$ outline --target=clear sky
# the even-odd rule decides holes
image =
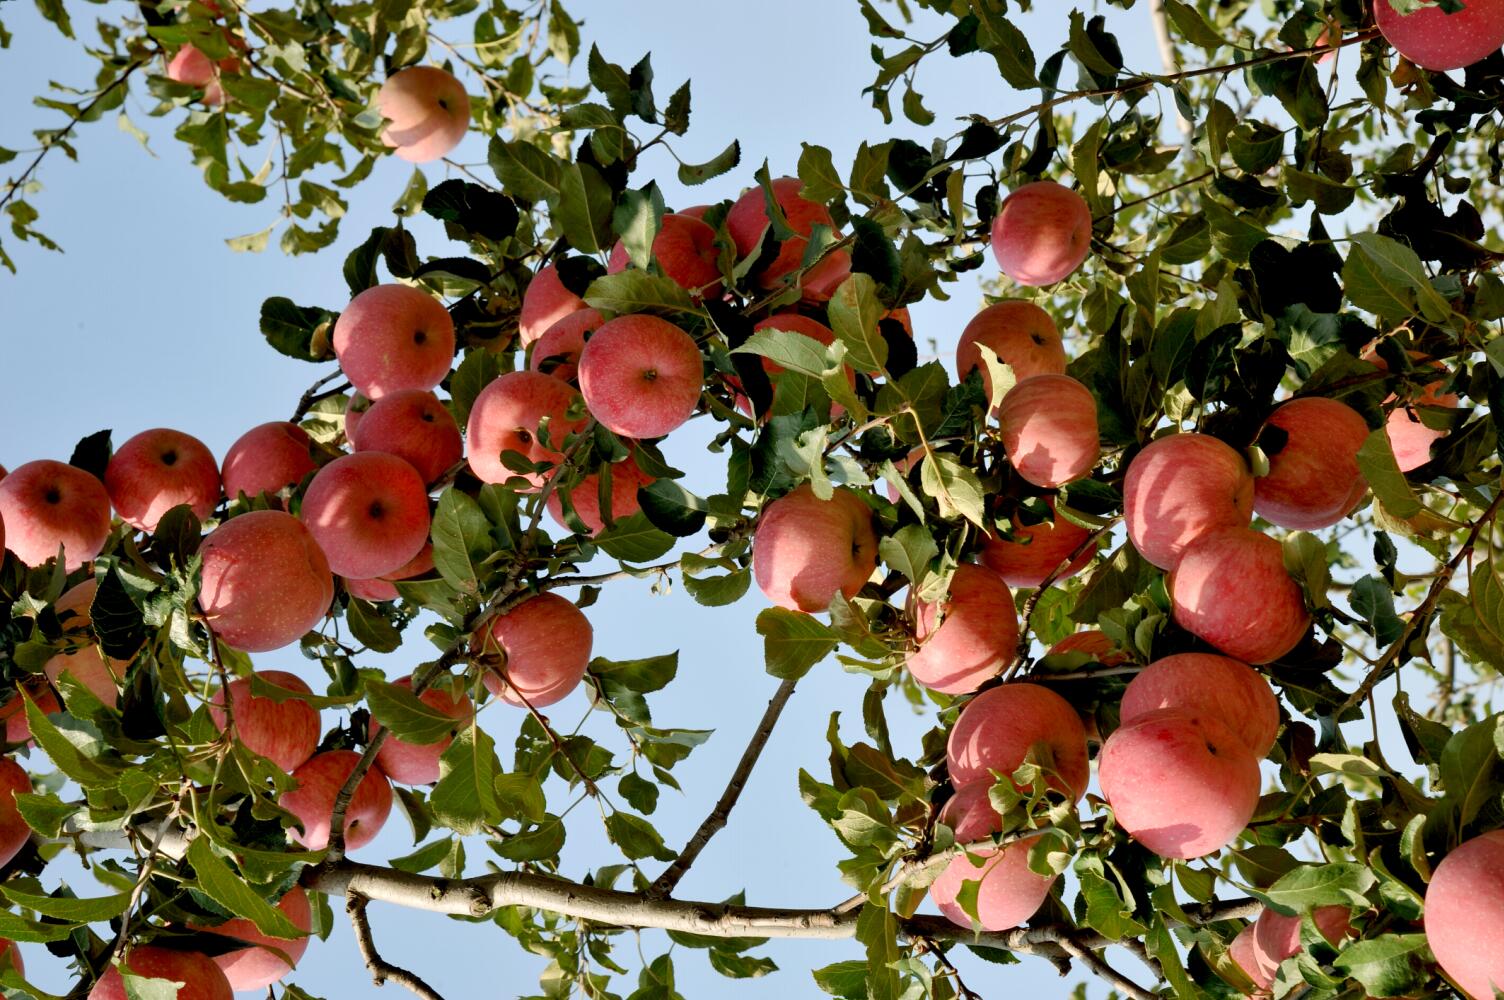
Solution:
[[[338,244],[314,257],[233,254],[222,241],[275,221],[276,198],[253,207],[228,203],[204,187],[185,150],[169,136],[177,118],[149,119],[150,101],[132,97],[126,109],[150,133],[155,159],[107,118],[78,132],[79,164],[51,155],[41,171],[40,226],[68,251],[60,256],[6,239],[21,275],[0,275],[0,460],[10,468],[35,457],[66,459],[79,437],[109,426],[117,444],[144,428],[169,425],[200,436],[218,456],[247,427],[288,416],[301,389],[329,369],[291,362],[265,347],[256,329],[260,301],[273,294],[339,309],[347,296],[340,271],[344,255],[376,225],[386,224],[411,167],[389,158],[353,195]],[[685,161],[702,161],[740,137],[745,160],[738,170],[690,193],[678,187],[666,156],[646,163],[674,205],[734,197],[765,157],[776,174],[793,172],[802,139],[828,146],[843,172],[859,142],[904,135],[924,141],[959,130],[955,118],[972,112],[994,117],[1030,103],[1009,92],[986,57],[926,60],[919,84],[938,121],[925,131],[900,120],[887,127],[860,92],[872,79],[868,34],[853,0],[658,0],[630,3],[570,3],[609,59],[628,65],[650,49],[661,92],[693,79],[694,124],[678,148]],[[666,793],[653,819],[671,847],[680,847],[719,793],[776,682],[765,674],[753,619],[765,602],[755,590],[735,608],[702,609],[681,592],[653,597],[646,582],[613,584],[590,610],[598,654],[621,658],[681,650],[680,678],[651,701],[659,723],[717,730],[713,739],[676,769],[686,794]],[[827,906],[851,894],[834,869],[845,850],[797,795],[798,767],[826,778],[824,733],[830,712],[841,712],[847,740],[861,739],[860,700],[866,684],[831,661],[802,682],[732,819],[681,886],[681,897],[718,900],[744,889],[751,904]],[[388,960],[417,970],[449,999],[535,994],[541,964],[498,930],[377,905],[371,911],[378,942]],[[88,61],[24,2],[4,8],[15,41],[0,56],[0,146],[25,148],[32,128],[54,124],[57,117],[28,103],[51,80],[78,84],[93,77]],[[784,970],[760,981],[726,981],[701,957],[676,948],[679,991],[688,997],[756,998],[813,995],[808,969],[862,954],[854,943],[773,943],[764,949]],[[342,913],[329,940],[312,945],[294,981],[328,1000],[403,995],[394,984],[377,993],[360,963]],[[1072,983],[1035,959],[1007,969],[988,965],[958,950],[953,953],[969,985],[987,995],[1067,996]],[[948,364],[961,328],[980,303],[978,276],[992,276],[990,265],[957,287],[950,303],[923,303],[912,310],[922,353],[933,341]],[[617,859],[587,805],[571,815],[563,874],[573,877]],[[1159,69],[1142,6],[1133,12],[1108,11],[1132,67]],[[716,490],[718,473],[696,429],[673,438],[669,453],[707,493]],[[376,863],[408,852],[413,842],[405,821],[395,813],[382,837],[356,856]],[[911,756],[929,723],[894,700],[889,701],[895,744]],[[1021,20],[1041,58],[1062,42],[1065,19],[1040,13]],[[24,953],[39,987],[65,992],[64,968],[36,945]],[[485,713],[506,764],[518,717],[501,705]],[[420,219],[410,223],[425,255],[464,252]],[[258,664],[315,675],[318,669],[290,651],[259,656]],[[552,710],[556,724],[569,729],[588,712],[579,692]],[[472,134],[455,157],[484,169],[484,140]],[[417,648],[384,664],[392,675],[408,672],[424,654]],[[640,946],[650,960],[669,946],[662,933],[646,932]],[[73,12],[80,31],[113,7],[78,6]],[[626,934],[618,959],[636,969],[636,946]],[[558,783],[549,789],[551,811],[571,800]],[[477,842],[469,853],[473,870],[483,871],[486,848]],[[447,41],[463,40],[461,26],[439,26]],[[426,168],[431,185],[445,177],[440,165]],[[598,716],[585,731],[609,733]]]

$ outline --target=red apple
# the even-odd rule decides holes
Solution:
[[[387,393],[404,389],[433,389],[448,374],[456,348],[453,322],[443,304],[424,291],[406,285],[387,284],[370,287],[355,296],[335,322],[332,343],[342,369],[354,388],[373,401]]]
[[[1038,375],[1065,375],[1066,359],[1061,335],[1050,315],[1035,304],[1020,300],[1004,300],[984,308],[965,326],[956,350],[957,376],[963,379],[974,369],[981,368],[983,381],[990,398],[992,393],[991,377],[984,364],[980,347],[985,346],[993,351],[1001,362],[1008,364],[1019,381]]]
[[[587,335],[591,335],[606,321],[597,310],[585,308],[571,312],[553,324],[534,342],[529,365],[531,371],[542,372],[562,381],[571,382],[577,378],[579,356],[584,348]]]
[[[1115,730],[1106,740],[1099,757],[1098,781],[1119,825],[1150,851],[1164,858],[1189,859],[1217,852],[1234,840],[1250,821],[1257,806],[1261,786],[1258,761],[1235,734],[1215,718],[1165,708],[1145,714]]]
[[[412,785],[432,784],[440,779],[440,757],[453,741],[452,734],[433,744],[413,744],[389,735],[378,750],[377,761],[383,771],[392,781]],[[418,698],[430,708],[457,720],[456,731],[475,716],[471,700],[462,692],[433,686],[426,689]],[[393,682],[394,686],[411,689],[412,684],[410,674]],[[370,732],[373,737],[382,727],[373,718]]]
[[[753,536],[753,570],[758,586],[773,604],[793,610],[809,612],[825,611],[836,592],[852,598],[868,580],[876,566],[877,544],[871,509],[850,489],[837,486],[830,500],[820,500],[806,482],[763,509]]]
[[[250,677],[234,679],[226,688],[215,692],[207,709],[217,728],[224,732],[232,716],[237,740],[252,752],[268,759],[284,771],[292,772],[314,755],[321,735],[320,713],[312,704],[293,696],[281,701],[252,694]],[[276,670],[261,670],[257,676],[270,685],[301,694],[312,694],[310,686],[294,674]],[[230,711],[228,717],[224,707],[227,697]]]
[[[1038,761],[1043,764],[1053,756],[1052,772],[1047,785],[1077,801],[1086,792],[1089,776],[1085,730],[1076,710],[1057,693],[1032,683],[1007,683],[980,693],[963,708],[946,742],[948,774],[957,787],[976,782],[992,783],[992,770],[1010,777],[1023,763],[1030,750],[1040,743],[1047,751]]]
[[[275,421],[258,425],[241,436],[226,453],[222,469],[223,486],[226,497],[234,501],[242,495],[253,498],[263,493],[274,494],[287,487],[296,486],[317,468],[313,441],[301,427],[292,423]]]
[[[1229,947],[1227,954],[1232,960],[1256,986],[1259,986],[1258,964],[1254,942],[1254,936],[1256,932],[1256,921],[1246,924],[1235,937]],[[1259,988],[1267,989],[1267,985]]]
[[[653,478],[642,472],[631,456],[611,466],[610,511],[613,522],[628,517],[641,509],[637,494],[638,489],[654,482]],[[583,477],[577,485],[566,490],[575,512],[594,536],[604,530],[606,524],[600,500],[600,473],[593,473]],[[560,491],[557,487],[547,498],[546,505],[550,514],[559,525],[567,529]]]
[[[232,647],[248,652],[270,651],[297,641],[324,617],[334,596],[333,580],[326,557],[311,534],[296,518],[281,511],[252,511],[224,522],[206,537],[199,551],[203,561],[199,603],[217,636]]]
[[[1453,14],[1438,6],[1422,7],[1407,15],[1396,10],[1388,0],[1374,0],[1373,8],[1376,24],[1384,38],[1405,58],[1426,69],[1445,71],[1466,67],[1496,52],[1504,42],[1504,3],[1499,0],[1470,0]]]
[[[651,315],[625,315],[603,324],[586,344],[579,357],[578,372],[581,393],[592,416],[611,431],[630,438],[655,438],[664,436],[687,421],[697,408],[703,384],[703,359],[694,339],[677,326]]]
[[[997,412],[1004,447],[1010,462],[1021,477],[1032,484],[1045,488],[1055,488],[1089,475],[1100,456],[1096,403],[1089,390],[1077,380],[1065,375],[1036,375],[1019,382],[1003,397]]]
[[[1356,411],[1339,401],[1318,397],[1302,397],[1285,402],[1274,411],[1264,426],[1282,431],[1286,439],[1281,447],[1272,444],[1264,449],[1269,461],[1269,473],[1255,480],[1254,511],[1272,523],[1288,529],[1313,530],[1332,526],[1352,511],[1368,488],[1356,462],[1357,452],[1368,436],[1369,426]],[[1261,435],[1261,442],[1279,435]]]
[[[1230,729],[1258,759],[1266,757],[1273,748],[1280,724],[1278,702],[1268,682],[1245,663],[1213,654],[1185,653],[1162,658],[1150,664],[1130,682],[1122,697],[1120,720],[1126,725],[1151,712],[1162,709],[1176,709],[1192,715],[1212,717]]]
[[[1285,570],[1280,542],[1247,528],[1228,528],[1203,534],[1186,548],[1168,581],[1175,622],[1231,657],[1250,663],[1266,663],[1278,659],[1296,646],[1310,623],[1301,589]]]
[[[424,163],[440,159],[456,147],[465,136],[470,121],[470,102],[463,86],[455,76],[439,67],[413,66],[396,72],[384,82],[375,99],[376,110],[389,121],[381,133],[382,143],[392,148],[398,157],[409,162]]]
[[[32,834],[29,827],[21,815],[14,796],[18,794],[32,792],[31,780],[26,771],[9,756],[0,757],[0,866],[8,864],[26,843]]]
[[[665,214],[651,248],[652,255],[663,275],[698,298],[720,298],[721,276],[717,260],[719,251],[715,244],[715,230],[700,219],[685,215]],[[607,273],[617,273],[626,269],[631,262],[623,244],[617,241],[609,257]]]
[[[300,516],[327,557],[331,571],[342,576],[364,579],[392,573],[417,556],[427,540],[430,526],[427,489],[421,477],[406,460],[381,452],[360,452],[340,458],[319,470],[305,493]]]
[[[5,545],[23,564],[39,568],[63,550],[65,570],[71,574],[100,553],[110,533],[110,499],[101,481],[77,467],[50,460],[38,460],[22,464],[0,482],[0,519],[5,525]]]
[[[220,67],[227,63],[234,65],[238,62],[233,59],[224,60],[218,65],[201,50],[190,44],[183,44],[167,64],[166,77],[174,82],[204,90],[202,102],[205,106],[216,107],[224,103],[224,93],[219,78]]]
[[[1441,392],[1448,372],[1443,364],[1418,352],[1410,351],[1408,356],[1420,366],[1437,370],[1444,377],[1424,386],[1419,393],[1401,404],[1395,405],[1397,397],[1392,393],[1382,402],[1387,409],[1386,432],[1401,472],[1409,472],[1431,460],[1431,446],[1447,434],[1446,430],[1427,427],[1420,418],[1416,407],[1456,408],[1460,401],[1455,394]],[[1372,347],[1364,353],[1363,359],[1384,370],[1389,369],[1387,364]]]
[[[961,927],[970,928],[974,923],[958,900],[966,882],[979,882],[975,906],[977,922],[982,930],[997,932],[1020,926],[1035,913],[1048,895],[1056,877],[1037,875],[1027,865],[1030,842],[1024,841],[1000,849],[984,848],[952,856],[943,872],[929,887],[930,895],[944,916]],[[1002,828],[1002,821],[987,799],[990,782],[977,782],[958,789],[942,810],[940,820],[953,828],[957,843],[962,845],[986,838]]]
[[[500,458],[505,451],[516,452],[534,464],[549,463],[556,466],[563,461],[562,449],[568,436],[584,428],[589,421],[585,418],[569,418],[565,413],[580,400],[580,394],[562,381],[537,372],[509,372],[488,384],[477,396],[471,410],[466,433],[471,471],[485,483],[502,483],[518,478],[527,480],[535,490],[541,486],[551,472],[519,472],[509,469]],[[545,421],[548,444],[543,444],[541,426]]]
[[[968,694],[999,673],[1014,658],[1019,638],[1019,625],[1012,595],[1006,583],[994,572],[982,566],[963,564],[955,570],[947,596],[939,601],[919,604],[914,614],[917,650],[909,654],[906,665],[916,681],[933,690],[948,694]]]
[[[350,439],[354,450],[383,452],[403,459],[417,471],[425,484],[434,483],[460,461],[463,455],[463,443],[458,426],[448,410],[431,391],[413,389],[388,393],[374,403]]]
[[[525,700],[534,707],[550,706],[566,697],[583,680],[590,658],[594,633],[587,618],[573,603],[551,592],[542,592],[494,619],[484,631],[482,654],[504,654],[504,662],[486,671],[482,679],[491,692],[510,704],[522,706]]]
[[[396,582],[423,576],[434,568],[432,543],[426,543],[417,556],[402,567],[384,577],[364,579],[345,579],[344,584],[348,592],[355,597],[374,602],[397,600],[400,595],[395,585]]]
[[[97,589],[96,580],[89,578],[64,593],[54,604],[55,612],[63,623],[65,632],[72,645],[70,651],[53,655],[44,666],[44,674],[54,686],[65,672],[84,686],[104,704],[113,707],[117,704],[120,686],[130,665],[128,660],[105,658],[91,632],[91,605]]]
[[[519,336],[523,347],[531,344],[544,334],[551,326],[570,313],[587,308],[585,302],[561,282],[556,265],[550,264],[538,270],[524,292],[519,318]]]
[[[1425,894],[1424,928],[1428,944],[1442,970],[1474,999],[1487,1000],[1493,996],[1496,988],[1504,987],[1504,831],[1496,830],[1478,835],[1456,847],[1436,866]]]
[[[143,531],[153,532],[160,518],[175,506],[187,504],[200,519],[208,517],[220,501],[221,487],[219,468],[209,449],[199,439],[175,430],[159,428],[138,433],[115,451],[108,464],[104,481],[112,504],[122,520]]]
[[[1187,546],[1202,535],[1223,528],[1246,528],[1252,519],[1255,485],[1243,456],[1215,437],[1197,433],[1176,433],[1154,440],[1130,461],[1124,482],[1124,519],[1129,539],[1142,557],[1160,569],[1173,569]]]
[[[980,558],[983,564],[1001,576],[1010,587],[1037,588],[1054,572],[1056,583],[1075,575],[1088,565],[1096,553],[1096,545],[1085,545],[1092,533],[1057,514],[1054,520],[1025,525],[1016,513],[1012,518],[1011,539],[1005,540],[989,535],[984,538]],[[1049,499],[1049,506],[1054,510],[1055,500]]]
[[[5,962],[19,974],[25,976],[25,965],[18,945],[8,939],[0,938],[0,961]]]
[[[834,229],[833,219],[825,206],[801,197],[802,183],[798,178],[784,177],[771,181],[773,196],[794,234],[782,243],[775,258],[754,274],[758,286],[766,290],[776,287],[800,267],[813,228],[817,223]],[[756,185],[743,194],[733,205],[726,219],[726,227],[734,243],[739,258],[745,258],[757,249],[764,232],[770,225],[764,191]],[[804,278],[804,284],[815,299],[828,298],[849,272],[851,256],[843,250],[832,253]]]
[[[56,695],[41,677],[22,681],[17,694],[11,696],[0,708],[0,720],[4,725],[4,735],[6,742],[21,745],[32,745],[31,731],[21,691],[34,702],[44,715],[52,715],[61,711],[62,707]]]
[[[333,807],[339,791],[349,778],[361,756],[352,750],[332,750],[316,754],[292,773],[299,786],[282,794],[279,804],[298,818],[303,828],[300,833],[296,827],[286,830],[289,842],[305,850],[320,851],[328,847]],[[361,779],[349,804],[344,819],[346,850],[356,850],[375,838],[388,818],[392,806],[393,794],[389,781],[378,767],[372,767]]]
[[[248,946],[214,956],[213,961],[224,974],[234,992],[263,991],[290,973],[306,951],[310,940],[308,935],[292,939],[277,938],[264,934],[248,918],[234,918],[214,926],[191,926],[194,930],[232,938],[245,942]],[[277,907],[298,929],[309,932],[312,925],[311,906],[303,887],[293,886],[278,902]]]
[[[177,990],[176,1000],[232,1000],[232,989],[225,975],[212,959],[200,953],[147,945],[135,945],[125,955],[120,962],[133,976],[148,979],[161,979],[181,984]],[[88,1000],[129,1000],[119,966],[111,965],[95,983],[88,996]]]
[[[1017,283],[1027,286],[1051,285],[1070,275],[1080,266],[1089,252],[1092,235],[1092,220],[1089,207],[1081,194],[1052,181],[1038,181],[1018,187],[1004,199],[991,225],[991,245],[1001,270]]]
[[[1303,951],[1300,938],[1301,916],[1284,916],[1266,907],[1251,926],[1253,930],[1251,952],[1253,967],[1242,966],[1251,979],[1262,989],[1268,989],[1272,986],[1280,964],[1286,959]],[[1311,915],[1318,929],[1329,943],[1335,946],[1343,939],[1353,934],[1348,906],[1331,905],[1316,908]]]

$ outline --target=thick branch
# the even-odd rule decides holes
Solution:
[[[1100,956],[1093,950],[1079,944],[1068,936],[1058,942],[1060,947],[1084,965],[1096,976],[1109,983],[1113,988],[1134,1000],[1157,1000],[1155,994],[1138,986],[1115,970]]]
[[[441,995],[416,974],[386,962],[380,955],[376,948],[366,912],[368,900],[357,892],[350,892],[346,899],[346,909],[352,925],[359,950],[376,986],[382,986],[388,981],[394,982],[425,1000],[445,1000]]]
[[[725,789],[712,810],[689,840],[679,855],[651,886],[647,893],[650,898],[668,897],[714,835],[723,829],[751,774],[771,733],[796,686],[796,678],[785,678],[770,700],[765,711]]]

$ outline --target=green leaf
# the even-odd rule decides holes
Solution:
[[[802,149],[797,168],[798,177],[802,183],[801,196],[818,203],[824,204],[844,194],[845,188],[834,166],[831,152],[823,146],[801,143]]]
[[[1367,866],[1351,863],[1337,862],[1328,864],[1302,866],[1281,877],[1267,889],[1254,894],[1285,915],[1297,914],[1318,906],[1333,905],[1368,906],[1368,901],[1364,895],[1377,881],[1373,873]]]
[[[1429,967],[1433,961],[1424,933],[1410,934],[1388,934],[1354,942],[1345,947],[1332,964],[1360,982],[1370,996],[1387,997],[1415,994],[1430,976]]]
[[[618,846],[627,858],[634,860],[650,857],[665,861],[672,861],[675,857],[675,853],[667,848],[661,836],[654,827],[643,818],[618,810],[606,818],[606,829],[610,840]]]
[[[584,296],[586,303],[597,310],[614,315],[641,313],[664,315],[693,311],[693,305],[688,292],[670,279],[638,269],[628,269],[616,274],[603,276],[592,282]]]
[[[62,727],[53,724],[28,695],[23,695],[25,711],[32,735],[58,769],[85,788],[115,788],[122,770],[120,766],[104,763],[102,758],[111,752],[96,729],[89,723],[60,715]]]
[[[437,822],[462,835],[478,833],[483,824],[500,822],[500,809],[496,794],[496,782],[501,770],[492,738],[472,723],[458,734],[451,746],[444,751],[440,759],[440,778],[430,795],[429,802]]]
[[[483,571],[481,565],[494,550],[490,521],[475,500],[452,486],[441,494],[432,521],[433,556],[435,567],[443,578],[456,588],[473,594],[478,590]]]
[[[15,942],[40,943],[63,940],[73,933],[73,925],[66,923],[38,923],[27,920],[15,913],[0,908],[0,936]]]
[[[489,147],[488,160],[506,194],[527,202],[551,201],[560,195],[564,161],[525,141],[508,142],[494,136]]]
[[[638,498],[643,513],[653,525],[677,537],[686,537],[694,535],[704,526],[709,507],[704,499],[684,489],[677,481],[669,479],[658,479],[647,486],[639,489]]]
[[[362,599],[352,597],[346,609],[346,619],[353,637],[366,648],[378,653],[390,653],[398,649],[401,643],[401,634],[393,623],[381,614],[373,604]]]
[[[576,162],[563,166],[560,176],[558,196],[551,204],[554,217],[573,246],[582,252],[591,253],[609,250],[612,243],[611,221],[614,205],[611,189],[598,170],[589,164]]]
[[[938,547],[930,533],[922,525],[912,524],[906,526],[891,536],[882,538],[879,543],[879,553],[884,563],[901,574],[917,587],[923,582],[929,571],[929,563],[940,554]]]
[[[294,940],[305,936],[282,911],[268,902],[254,890],[217,855],[207,836],[195,837],[189,846],[186,857],[194,869],[199,887],[214,901],[236,916],[250,919],[262,933],[278,939]]]
[[[723,151],[709,161],[699,164],[680,163],[677,172],[678,181],[687,186],[695,186],[726,173],[733,169],[740,163],[741,153],[739,141],[734,139]]]
[[[847,278],[836,291],[828,304],[828,315],[837,339],[847,347],[847,362],[859,371],[875,372],[884,370],[888,355],[888,347],[878,328],[878,322],[885,310],[877,295],[876,284],[870,276],[857,272]]]
[[[60,835],[64,822],[78,811],[78,805],[65,802],[53,793],[39,794],[19,792],[14,797],[18,810],[29,827],[44,837],[55,838]]]
[[[943,452],[929,451],[921,463],[921,484],[926,493],[936,501],[942,517],[951,518],[959,516],[985,529],[984,490],[975,472],[960,463],[954,456]]]
[[[1416,516],[1423,509],[1412,488],[1399,468],[1385,428],[1380,428],[1371,432],[1357,452],[1356,458],[1359,468],[1374,494],[1390,514],[1403,520]]]
[[[660,230],[664,211],[663,197],[655,182],[650,181],[641,191],[627,190],[622,193],[613,213],[612,224],[632,264],[639,269],[647,269],[653,258],[653,244]]]
[[[315,307],[299,307],[286,297],[267,298],[260,308],[260,330],[270,346],[282,354],[302,361],[317,362],[332,356],[329,348],[313,354],[313,343],[317,330],[333,323],[335,315],[327,310]]]
[[[846,1000],[866,1000],[867,990],[868,967],[866,962],[861,960],[848,960],[834,963],[811,971],[816,984],[824,993]]]
[[[1163,0],[1164,10],[1175,27],[1187,41],[1210,52],[1228,43],[1222,33],[1213,28],[1195,8],[1178,0]]]
[[[58,897],[31,893],[17,886],[5,886],[0,889],[9,900],[16,905],[45,916],[77,924],[102,923],[124,914],[132,893],[126,892],[104,897],[88,898]]]
[[[1398,640],[1404,630],[1404,624],[1395,612],[1393,593],[1383,579],[1370,574],[1361,578],[1353,584],[1349,599],[1353,611],[1368,623],[1372,634],[1380,645],[1386,646]]]
[[[676,538],[655,526],[644,513],[639,512],[628,517],[617,519],[615,526],[596,535],[595,541],[606,553],[623,562],[632,563],[645,563],[660,557],[672,549]]]
[[[1416,252],[1408,246],[1393,239],[1373,233],[1361,233],[1351,236],[1353,246],[1343,266],[1342,277],[1347,297],[1354,305],[1373,313],[1389,323],[1398,324],[1419,315],[1433,323],[1444,324],[1451,315],[1451,306],[1432,285]]]
[[[423,745],[432,745],[450,737],[463,722],[430,706],[407,687],[372,679],[365,682],[366,703],[375,719],[396,737],[408,743]]]
[[[757,632],[764,637],[766,669],[769,674],[784,679],[801,677],[837,647],[838,639],[829,628],[808,614],[777,607],[765,609],[759,613],[756,622]]]
[[[590,662],[589,671],[601,679],[610,697],[613,688],[641,694],[661,690],[676,676],[678,667],[678,651],[658,656],[624,661],[614,661],[598,656]]]
[[[1440,779],[1446,791],[1445,801],[1452,803],[1458,811],[1457,825],[1460,829],[1473,821],[1488,802],[1498,796],[1496,776],[1500,763],[1495,741],[1503,716],[1493,716],[1453,734],[1443,749],[1440,761]]]
[[[819,378],[829,366],[826,347],[815,339],[800,333],[775,329],[762,329],[754,333],[740,346],[730,353],[752,354],[767,358],[787,370]]]

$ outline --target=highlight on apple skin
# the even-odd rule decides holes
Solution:
[[[397,71],[384,82],[375,99],[376,110],[388,121],[381,133],[382,142],[393,149],[396,156],[409,162],[424,163],[440,159],[455,148],[464,138],[470,121],[470,102],[463,86],[453,74],[433,66],[414,66]]]
[[[224,522],[206,537],[200,548],[202,567],[199,603],[218,639],[244,652],[266,652],[296,642],[324,618],[334,597],[333,578],[325,555],[306,527],[294,516],[280,511],[251,511]]]
[[[1495,988],[1504,988],[1504,830],[1494,830],[1469,839],[1451,851],[1437,864],[1425,893],[1424,928],[1428,944],[1442,970],[1475,1000],[1490,1000]]]
[[[991,247],[1001,270],[1018,284],[1029,286],[1050,285],[1067,277],[1083,263],[1090,249],[1092,221],[1089,206],[1080,194],[1053,181],[1043,180],[1025,184],[1014,190],[1003,200],[991,225]]]
[[[491,693],[512,705],[542,707],[561,701],[580,684],[588,668],[593,642],[593,630],[588,619],[573,603],[551,592],[540,593],[498,617],[477,633],[478,656],[504,654],[504,662],[491,666],[482,677]]]
[[[1266,758],[1274,746],[1280,723],[1278,700],[1267,680],[1245,663],[1223,656],[1201,653],[1183,653],[1164,657],[1150,664],[1129,682],[1121,701],[1120,721],[1126,725],[1158,709],[1176,709],[1192,715],[1213,717],[1230,729],[1257,759]]]
[[[332,344],[342,370],[358,392],[374,401],[386,393],[406,389],[433,389],[449,372],[455,352],[455,333],[452,318],[439,300],[419,289],[399,284],[382,284],[366,289],[355,296],[335,322]]]
[[[591,416],[608,429],[625,437],[644,439],[663,437],[686,422],[696,410],[704,383],[704,362],[699,347],[687,332],[659,317],[633,314],[618,317],[602,325],[586,343],[578,362],[579,387]]]
[[[998,673],[1015,657],[1019,636],[1019,624],[1011,591],[1001,577],[981,565],[961,564],[952,577],[947,595],[938,601],[919,603],[914,612],[915,637],[919,647],[907,656],[907,667],[915,679],[929,689],[948,694],[971,693]]]
[[[1293,530],[1316,530],[1334,525],[1351,513],[1367,491],[1367,484],[1358,467],[1356,455],[1370,433],[1366,421],[1355,410],[1340,401],[1319,397],[1300,397],[1281,404],[1267,420],[1259,441],[1269,461],[1269,473],[1255,479],[1254,511],[1273,524]]]
[[[1029,841],[1025,840],[999,849],[987,847],[954,855],[929,888],[930,896],[943,915],[962,928],[972,928],[973,920],[959,900],[966,882],[978,882],[975,907],[978,927],[985,931],[1003,931],[1022,925],[1041,907],[1057,877],[1037,875],[1028,866]],[[1002,828],[1002,821],[987,799],[991,781],[981,781],[959,788],[941,810],[940,821],[952,827],[957,845],[965,845],[988,837]]]
[[[520,472],[507,467],[501,457],[504,452],[516,452],[532,463],[557,466],[563,459],[562,448],[568,435],[581,430],[588,422],[586,417],[569,418],[566,413],[581,400],[579,392],[560,380],[536,371],[505,373],[487,385],[476,397],[469,416],[466,433],[469,469],[484,483],[503,483],[513,479],[525,479],[534,490],[541,487],[553,470]],[[546,422],[547,445],[542,438],[539,427]]]
[[[1426,69],[1444,71],[1466,67],[1496,52],[1504,42],[1504,4],[1497,0],[1468,0],[1457,12],[1449,13],[1440,6],[1422,7],[1408,14],[1402,14],[1387,0],[1373,0],[1374,21],[1383,37],[1406,59]]]
[[[1168,582],[1174,621],[1234,659],[1258,665],[1276,660],[1297,646],[1310,624],[1301,589],[1284,568],[1281,543],[1250,528],[1228,528],[1201,535],[1185,549]]]
[[[270,760],[281,770],[290,773],[312,757],[317,748],[321,734],[319,710],[308,702],[295,697],[288,697],[283,700],[253,694],[251,677],[242,677],[234,680],[211,696],[207,710],[216,727],[223,732],[233,719],[235,738],[250,751]],[[260,670],[256,675],[267,684],[299,694],[313,694],[311,687],[296,675],[280,670]]]
[[[947,764],[949,776],[958,787],[975,782],[991,782],[993,770],[1009,777],[1021,766],[1035,743],[1045,744],[1053,755],[1055,773],[1047,778],[1048,786],[1077,801],[1086,793],[1089,775],[1085,729],[1075,709],[1058,694],[1034,683],[1007,683],[983,692],[964,706],[947,740]]]
[[[1036,375],[1018,382],[1002,399],[997,411],[1004,448],[1010,463],[1024,480],[1041,488],[1056,488],[1088,476],[1101,455],[1095,398],[1083,384],[1067,375]]]
[[[54,460],[36,460],[22,464],[0,481],[0,521],[5,527],[5,545],[25,566],[40,567],[58,555],[61,546],[65,571],[72,573],[100,554],[111,528],[111,504],[104,484],[86,471]]]
[[[764,507],[753,536],[753,575],[761,591],[776,605],[795,611],[817,612],[826,610],[837,591],[850,599],[871,577],[877,563],[877,542],[871,509],[850,489],[836,486],[830,500],[820,500],[806,482]]]
[[[1160,569],[1173,570],[1187,546],[1206,533],[1224,528],[1246,528],[1251,523],[1256,485],[1246,462],[1237,451],[1213,436],[1197,433],[1179,433],[1157,438],[1130,460],[1123,484],[1124,521],[1130,541],[1142,557]]]
[[[186,504],[200,520],[207,518],[218,504],[221,492],[221,479],[218,465],[209,449],[200,440],[182,432],[164,427],[141,432],[128,440],[115,451],[108,464],[104,481],[112,505],[121,519],[141,531],[153,532],[162,516],[175,506]]]
[[[325,849],[329,843],[333,807],[339,791],[349,778],[360,759],[360,754],[350,750],[330,750],[315,755],[291,774],[299,783],[297,787],[282,794],[278,804],[298,818],[303,828],[291,827],[286,830],[289,842],[304,850],[317,851]],[[361,779],[349,803],[344,819],[346,849],[352,851],[364,846],[376,837],[390,813],[394,796],[389,781],[378,767],[371,767]]]
[[[1257,806],[1261,788],[1258,761],[1235,733],[1220,721],[1204,713],[1193,715],[1176,709],[1158,709],[1124,724],[1107,737],[1098,759],[1098,782],[1121,827],[1146,848],[1163,858],[1190,859],[1214,853],[1231,843],[1250,821]]]
[[[297,425],[289,422],[274,421],[257,425],[238,438],[225,455],[221,471],[225,496],[232,501],[243,495],[253,498],[263,493],[274,494],[285,488],[298,485],[318,467],[314,454],[314,444],[307,432]]]
[[[383,452],[358,452],[340,457],[317,472],[304,495],[300,516],[327,558],[331,570],[338,575],[360,579],[379,577],[397,570],[418,555],[428,538],[430,523],[427,488],[418,472],[405,460]]]

